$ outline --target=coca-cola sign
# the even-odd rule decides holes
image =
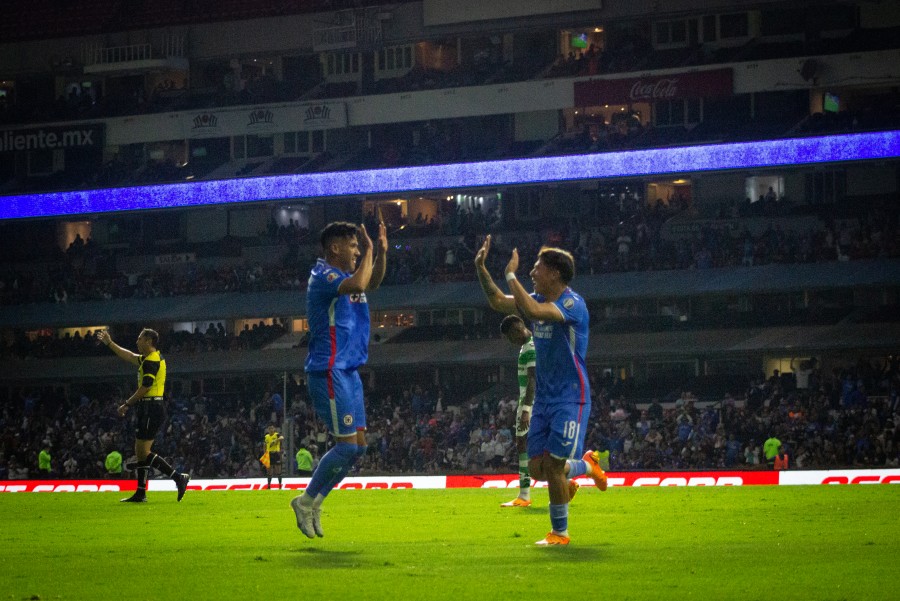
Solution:
[[[605,104],[623,104],[687,98],[709,98],[733,95],[733,74],[731,68],[715,70],[635,78],[615,79],[598,79],[574,83],[575,106],[593,106]]]
[[[661,99],[671,99],[677,97],[678,87],[678,78],[665,78],[654,81],[638,80],[632,86],[629,95],[629,101],[643,101]]]

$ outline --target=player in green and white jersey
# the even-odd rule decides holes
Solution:
[[[535,392],[535,375],[536,355],[532,333],[526,326],[523,320],[518,315],[507,315],[501,323],[501,334],[510,342],[520,348],[517,363],[517,375],[519,390],[515,432],[518,457],[520,490],[516,499],[501,504],[502,507],[527,507],[531,505],[530,494],[531,481],[528,466],[529,459],[526,450],[531,411]],[[573,480],[569,480],[570,499],[580,486]]]

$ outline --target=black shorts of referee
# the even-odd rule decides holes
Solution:
[[[135,437],[140,440],[154,440],[167,417],[165,405],[163,397],[145,397],[136,402],[136,428]]]

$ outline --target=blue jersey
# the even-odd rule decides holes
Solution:
[[[586,355],[588,346],[589,318],[587,307],[582,297],[567,287],[561,295],[554,303],[564,318],[564,322],[552,321],[537,321],[532,324],[534,345],[536,353],[536,378],[535,403],[573,403],[584,404],[590,402],[590,392],[586,366]],[[545,297],[533,292],[532,297],[538,302],[545,302]]]
[[[365,293],[360,294],[342,295],[338,293],[339,284],[351,275],[328,264],[320,258],[312,270],[308,281],[307,296],[307,316],[310,333],[309,351],[305,364],[305,372],[338,369],[354,369],[366,363],[370,330],[370,316]]]

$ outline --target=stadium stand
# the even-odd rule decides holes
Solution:
[[[892,363],[874,364],[864,360],[832,370],[813,369],[805,389],[798,389],[794,376],[751,379],[740,401],[728,392],[712,402],[701,402],[687,389],[673,401],[636,403],[628,397],[628,384],[607,375],[591,374],[596,393],[587,445],[610,450],[612,470],[765,469],[760,449],[764,440],[774,434],[785,443],[796,467],[809,469],[843,467],[898,467],[900,463],[900,434],[896,429],[900,372],[895,357]],[[516,399],[487,391],[479,395],[456,394],[465,387],[388,384],[367,390],[370,416],[370,451],[359,469],[363,473],[440,473],[508,471],[514,455],[511,432]],[[111,448],[130,448],[129,430],[115,415],[117,396],[94,385],[69,395],[50,386],[40,389],[21,389],[16,403],[5,403],[0,421],[0,479],[28,478],[36,473],[36,458],[46,439],[52,441],[57,477],[103,477],[102,459]],[[272,382],[246,377],[239,392],[204,395],[174,394],[169,426],[155,444],[174,460],[175,469],[190,469],[198,477],[246,477],[262,475],[256,456],[266,425],[273,420]],[[327,438],[314,418],[302,386],[291,386],[289,411],[296,441],[319,457],[326,450]]]
[[[113,407],[131,381],[93,341],[100,327],[127,341],[149,322],[163,334],[162,349],[173,361],[172,421],[157,447],[196,476],[257,476],[260,432],[273,416],[266,391],[283,378],[288,383],[288,441],[325,451],[326,437],[312,417],[297,371],[305,352],[303,294],[319,228],[334,218],[374,224],[375,207],[385,213],[392,245],[389,271],[374,303],[369,399],[371,443],[363,471],[432,473],[510,469],[511,355],[473,280],[472,256],[485,233],[495,237],[489,270],[499,276],[512,247],[528,266],[543,243],[564,246],[577,257],[577,284],[592,312],[590,363],[596,395],[587,445],[610,449],[614,469],[758,468],[761,441],[774,432],[787,442],[796,467],[898,466],[898,319],[900,299],[900,165],[893,161],[750,168],[730,173],[684,173],[491,189],[422,191],[380,195],[0,222],[0,479],[27,477],[44,440],[53,443],[59,475],[97,478],[106,449],[132,445]],[[827,8],[734,0],[714,12],[698,0],[674,13],[663,7],[648,17],[625,5],[555,14],[540,3],[528,2],[525,17],[471,22],[419,2],[263,0],[126,2],[122,0],[37,0],[9,3],[0,31],[0,195],[290,174],[451,164],[507,158],[563,157],[641,149],[898,129],[900,122],[899,13],[890,3],[830,2]],[[98,144],[89,148],[16,149],[11,137],[51,131],[90,130]],[[771,373],[817,359],[808,388]],[[324,113],[335,121],[306,126]]]

